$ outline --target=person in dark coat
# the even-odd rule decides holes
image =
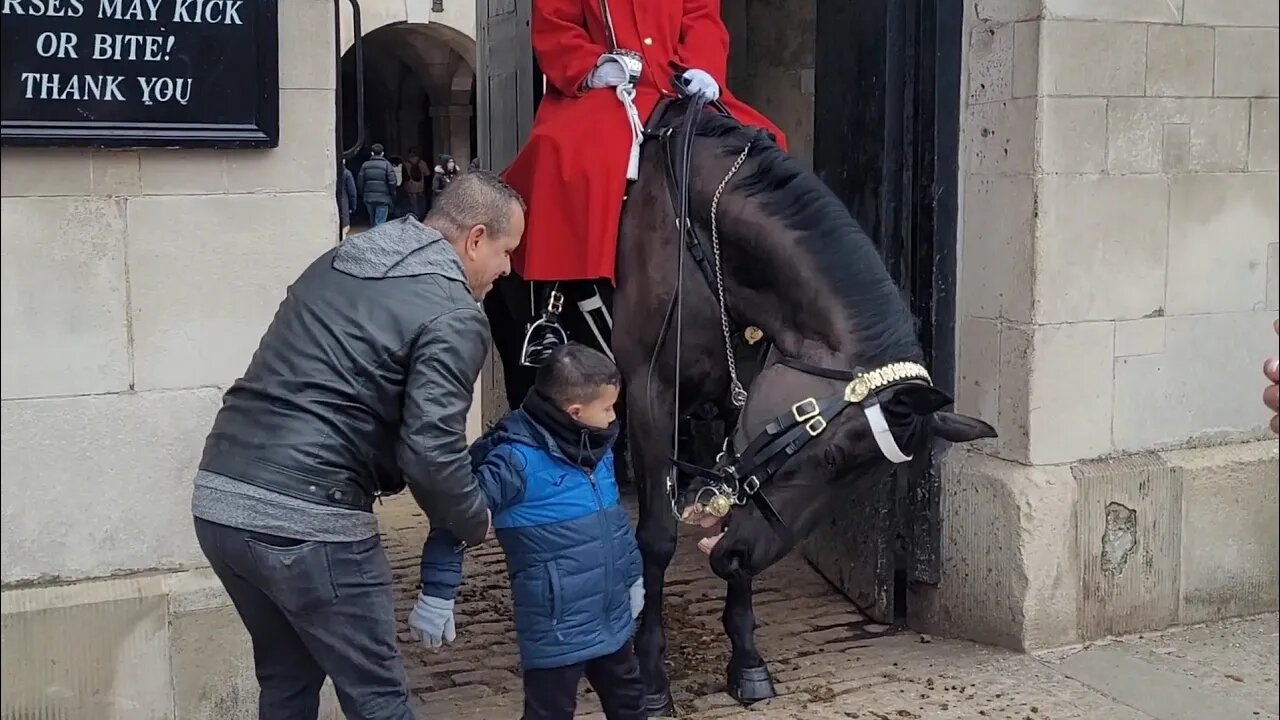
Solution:
[[[438,163],[433,170],[434,174],[432,183],[433,191],[433,195],[438,196],[459,174],[459,170],[455,160],[450,155],[440,155],[438,159]]]
[[[343,165],[337,183],[337,199],[341,231],[344,237],[350,227],[351,216],[357,205],[357,190],[354,177],[349,168]]]
[[[375,227],[387,221],[395,199],[398,185],[395,169],[384,155],[384,148],[379,142],[371,146],[372,156],[361,167],[357,178],[357,182],[361,198],[369,212],[371,227]]]
[[[644,599],[639,550],[616,484],[612,446],[619,430],[614,410],[621,381],[617,368],[603,353],[571,342],[553,352],[538,371],[534,387],[519,410],[513,412],[471,448],[472,472],[488,500],[498,540],[506,554],[525,692],[524,720],[572,720],[578,683],[584,674],[598,695],[608,720],[641,720],[644,716],[643,685],[631,640]],[[421,568],[421,593],[407,624],[429,646],[440,646],[455,639],[454,596],[462,578],[461,554],[450,532],[433,528],[424,546]]]
[[[410,216],[354,235],[316,259],[290,287],[243,374],[225,394],[206,442],[194,481],[192,511],[198,544],[228,593],[253,643],[260,719],[316,719],[323,683],[331,678],[345,717],[351,720],[412,720],[405,670],[398,652],[392,570],[382,549],[373,507],[380,497],[408,489],[432,524],[473,545],[483,542],[491,525],[486,497],[472,475],[467,450],[466,422],[477,380],[491,344],[489,325],[478,303],[510,266],[509,256],[523,235],[523,201],[495,175],[479,173],[455,181],[423,224]]]

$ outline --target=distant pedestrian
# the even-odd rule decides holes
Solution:
[[[428,209],[426,195],[427,185],[431,180],[431,170],[426,161],[421,159],[416,148],[408,151],[403,169],[404,181],[403,187],[407,198],[408,210],[416,219],[421,220],[425,215]]]
[[[345,237],[350,228],[352,214],[358,205],[356,183],[350,169],[343,165],[337,181],[337,199],[339,214],[341,234]]]
[[[432,182],[433,192],[433,196],[438,196],[459,174],[459,170],[455,160],[450,155],[441,155],[438,160],[438,164],[434,167],[434,177]]]
[[[384,157],[384,146],[376,142],[371,148],[372,157],[361,166],[357,180],[361,198],[369,213],[371,226],[377,226],[387,221],[394,201],[397,187],[396,172],[391,163]]]

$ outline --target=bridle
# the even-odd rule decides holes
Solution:
[[[646,132],[647,136],[661,140],[666,154],[666,179],[682,242],[677,244],[677,266],[675,287],[650,362],[648,387],[652,393],[652,377],[659,352],[673,324],[675,337],[675,371],[671,467],[664,479],[671,512],[679,520],[683,519],[677,507],[679,492],[677,471],[706,480],[692,507],[723,519],[732,508],[753,501],[776,532],[789,546],[794,540],[786,522],[763,490],[766,483],[792,458],[828,428],[842,414],[855,405],[863,411],[881,453],[893,464],[909,462],[913,457],[903,452],[891,433],[877,393],[904,383],[933,384],[926,368],[917,362],[901,361],[868,370],[860,367],[850,370],[823,367],[782,355],[775,346],[770,353],[781,357],[773,361],[804,374],[843,383],[839,391],[822,397],[806,397],[792,404],[789,412],[772,418],[758,434],[735,447],[740,427],[729,434],[714,466],[706,468],[679,460],[680,395],[683,267],[686,253],[693,258],[714,294],[718,307],[730,378],[729,399],[738,426],[750,397],[739,379],[724,280],[718,224],[719,201],[728,184],[745,163],[755,139],[749,141],[725,175],[713,196],[710,213],[711,257],[707,259],[703,242],[689,218],[689,182],[693,137],[707,101],[695,96],[688,98],[678,153],[672,141],[672,128]],[[720,112],[728,114],[719,103],[712,104]]]

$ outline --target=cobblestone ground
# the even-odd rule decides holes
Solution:
[[[467,553],[464,582],[456,605],[457,641],[443,650],[430,650],[411,640],[404,623],[418,593],[418,560],[427,529],[426,520],[408,496],[399,496],[385,503],[379,513],[385,548],[393,567],[402,652],[419,717],[433,719],[518,718],[523,701],[503,553],[494,539]],[[762,652],[770,662],[780,696],[800,701],[833,697],[843,689],[828,682],[832,661],[849,659],[845,653],[864,646],[869,639],[893,635],[896,629],[870,622],[798,557],[791,557],[764,573],[756,585],[757,638]],[[681,539],[677,557],[667,574],[666,607],[669,646],[667,663],[674,695],[683,715],[724,718],[742,710],[722,691],[729,647],[720,622],[725,584],[713,575],[695,545],[700,535],[693,529]],[[583,682],[579,717],[601,717],[599,703]]]
[[[725,718],[760,720],[1231,720],[1280,719],[1280,620],[1273,614],[1104,642],[1035,657],[965,642],[935,639],[868,622],[799,558],[788,558],[758,579],[756,602],[759,644],[775,676],[778,698],[743,709],[722,691],[728,645],[719,622],[724,585],[709,573],[704,557],[696,551],[696,531],[682,538],[678,555],[667,575],[668,668],[681,717],[700,719]],[[522,697],[502,552],[493,540],[467,554],[465,579],[457,605],[458,641],[446,650],[430,651],[411,641],[403,623],[417,595],[417,564],[427,522],[406,495],[385,504],[380,512],[385,545],[394,569],[401,642],[417,716],[423,720],[513,720],[520,716]],[[599,703],[583,684],[578,717],[603,719]]]

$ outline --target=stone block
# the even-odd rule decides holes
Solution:
[[[1275,173],[1187,174],[1173,179],[1170,193],[1166,309],[1169,314],[1245,311],[1264,307],[1267,271],[1265,266],[1268,246],[1280,239],[1280,215],[1275,201],[1280,187]]]
[[[1214,94],[1218,96],[1235,97],[1276,97],[1280,92],[1280,31],[1275,28],[1220,28],[1216,29]]]
[[[334,93],[326,90],[282,90],[280,94],[280,124],[281,138],[279,147],[271,150],[250,150],[227,154],[225,169],[228,189],[232,192],[296,192],[306,190],[324,190],[332,197],[335,180],[335,144]],[[336,207],[335,203],[333,226],[336,233]]]
[[[1251,103],[1251,112],[1248,169],[1252,171],[1275,171],[1280,169],[1280,101],[1273,99],[1253,99]]]
[[[6,718],[89,718],[104,720],[168,720],[173,717],[173,696],[170,682],[166,604],[163,594],[47,607],[14,612],[7,606],[0,620],[3,636],[3,698],[0,702],[0,713]],[[91,553],[91,546],[79,550]]]
[[[336,211],[330,194],[301,193],[191,197],[147,197],[129,202],[131,301],[136,387],[144,389],[226,385],[241,375],[287,288],[304,268],[333,244]],[[182,233],[174,232],[175,218],[182,218]]]
[[[1259,399],[1260,382],[1232,380],[1238,378],[1261,378],[1260,360],[1275,353],[1275,336],[1271,332],[1272,310],[1237,313],[1173,316],[1166,318],[1165,350],[1162,354],[1116,358],[1115,372],[1113,431],[1117,451],[1135,452],[1179,446],[1191,442],[1206,444],[1264,437],[1267,414]]]
[[[1146,25],[1133,23],[1108,23],[1061,21],[1043,21],[1040,25],[1040,48],[1039,91],[1041,95],[1119,95],[1142,96],[1145,90],[1146,50]]]
[[[1150,96],[1212,96],[1214,84],[1214,29],[1206,27],[1192,27],[1173,25],[1153,25],[1148,28],[1147,49],[1146,94]]]
[[[1189,25],[1194,24],[1221,26],[1239,26],[1276,27],[1280,20],[1280,5],[1272,0],[1233,0],[1226,2],[1219,0],[1183,0],[1183,22]]]
[[[228,190],[225,164],[227,151],[191,149],[179,152],[165,149],[148,149],[139,151],[142,192],[149,195],[210,194],[224,193]]]
[[[1245,170],[1248,158],[1250,111],[1246,100],[1149,98],[1113,98],[1108,101],[1108,170],[1115,174],[1159,173],[1177,149],[1164,147],[1166,138],[1180,140],[1179,136],[1166,133],[1165,127],[1172,125],[1189,125],[1186,137],[1186,170],[1194,172],[1219,172]]]
[[[1164,352],[1165,345],[1166,321],[1165,317],[1153,317],[1116,323],[1115,355],[1121,357],[1158,354]]]
[[[3,282],[0,329],[3,339],[2,377],[4,398],[113,392],[127,389],[131,381],[127,319],[124,200],[68,196],[35,198],[5,197],[0,203],[0,251]]]
[[[1182,124],[1170,124],[1163,127],[1161,170],[1165,173],[1170,175],[1181,174],[1189,171],[1191,162],[1191,126]]]
[[[1040,64],[1039,59],[1040,24],[1036,22],[1018,22],[1014,28],[1014,35],[1012,95],[1018,98],[1035,96],[1038,92],[1039,83],[1038,76]]]
[[[967,59],[968,67],[968,101],[970,105],[1006,100],[1012,98],[1014,25],[1010,24],[995,25],[988,24],[975,27],[971,30]]]
[[[1074,465],[1071,470],[1078,484],[1077,537],[1082,572],[1079,614],[1083,638],[1089,639],[1165,628],[1177,622],[1182,532],[1181,528],[1183,492],[1181,475],[1157,456],[1147,455],[1094,461]]]
[[[91,191],[91,172],[90,155],[87,150],[75,148],[39,148],[5,147],[0,151],[0,193],[3,197],[88,195]]]
[[[965,180],[963,209],[964,259],[960,266],[958,310],[962,315],[991,318],[1002,317],[1023,321],[1029,320],[1031,315],[1031,285],[1034,197],[1034,179],[1023,176],[967,176]],[[1000,282],[992,282],[992,278],[1001,278]]]
[[[918,629],[1010,648],[1031,651],[1080,641],[1077,621],[1080,568],[1076,540],[1076,485],[1068,469],[1063,467],[1031,467],[952,449],[942,463],[942,583],[922,594]]]
[[[96,151],[91,154],[91,170],[92,194],[100,196],[119,196],[136,195],[141,193],[140,157],[136,151]]]
[[[5,400],[0,406],[4,440],[0,450],[4,481],[0,488],[0,512],[3,518],[3,582],[7,584],[38,579],[66,581],[126,572],[190,566],[204,564],[191,528],[190,489],[206,432],[220,403],[220,393],[210,388],[177,392],[133,393],[39,400]],[[68,512],[67,498],[90,499]]]
[[[973,4],[976,20],[983,22],[999,23],[1038,19],[1041,10],[1039,0],[977,0]]]
[[[1031,371],[1034,355],[1034,327],[1029,325],[1006,323],[1001,327],[998,376],[1000,380],[997,420],[999,436],[994,439],[997,455],[1002,458],[1024,463],[1029,462],[1031,435],[1030,415],[1031,411]]]
[[[1105,171],[1107,144],[1107,100],[1103,98],[1041,98],[1037,112],[1039,123],[1037,159],[1039,171],[1048,174],[1067,173],[1098,174]]]
[[[1097,457],[1112,452],[1111,434],[1113,395],[1114,327],[1110,321],[1061,325],[1039,326],[1034,329],[1028,400],[1029,449],[1026,460],[1033,464],[1056,464]],[[1002,388],[1006,376],[1002,369]]]
[[[1044,176],[1040,181],[1037,204],[1039,210],[1035,268],[1035,321],[1045,323],[1135,319],[1159,313],[1164,304],[1166,251],[1168,239],[1168,180],[1158,176]]]
[[[1266,306],[1267,310],[1280,310],[1280,244],[1273,243],[1268,247]]]
[[[1280,473],[1280,457],[1273,439],[1244,445],[1176,451],[1165,454],[1165,461],[1183,474],[1180,623],[1190,624],[1237,616],[1273,611],[1277,608],[1280,548],[1280,519],[1276,480]]]
[[[1070,20],[1090,20],[1165,23],[1180,23],[1181,19],[1178,4],[1165,0],[1109,0],[1105,3],[1094,0],[1043,0],[1044,17],[1048,18]]]
[[[296,0],[288,6],[288,12],[281,12],[279,16],[279,80],[281,89],[331,89],[335,87],[335,67],[331,59],[335,54],[333,24],[333,5],[323,0]]]
[[[972,105],[967,108],[961,142],[967,154],[966,170],[971,175],[1012,174],[1030,174],[1033,168],[1036,114],[1036,102],[1034,98],[1021,99]]]
[[[986,420],[999,430],[999,379],[1001,322],[994,320],[971,318],[964,318],[958,322],[958,363],[956,389],[956,411]]]

